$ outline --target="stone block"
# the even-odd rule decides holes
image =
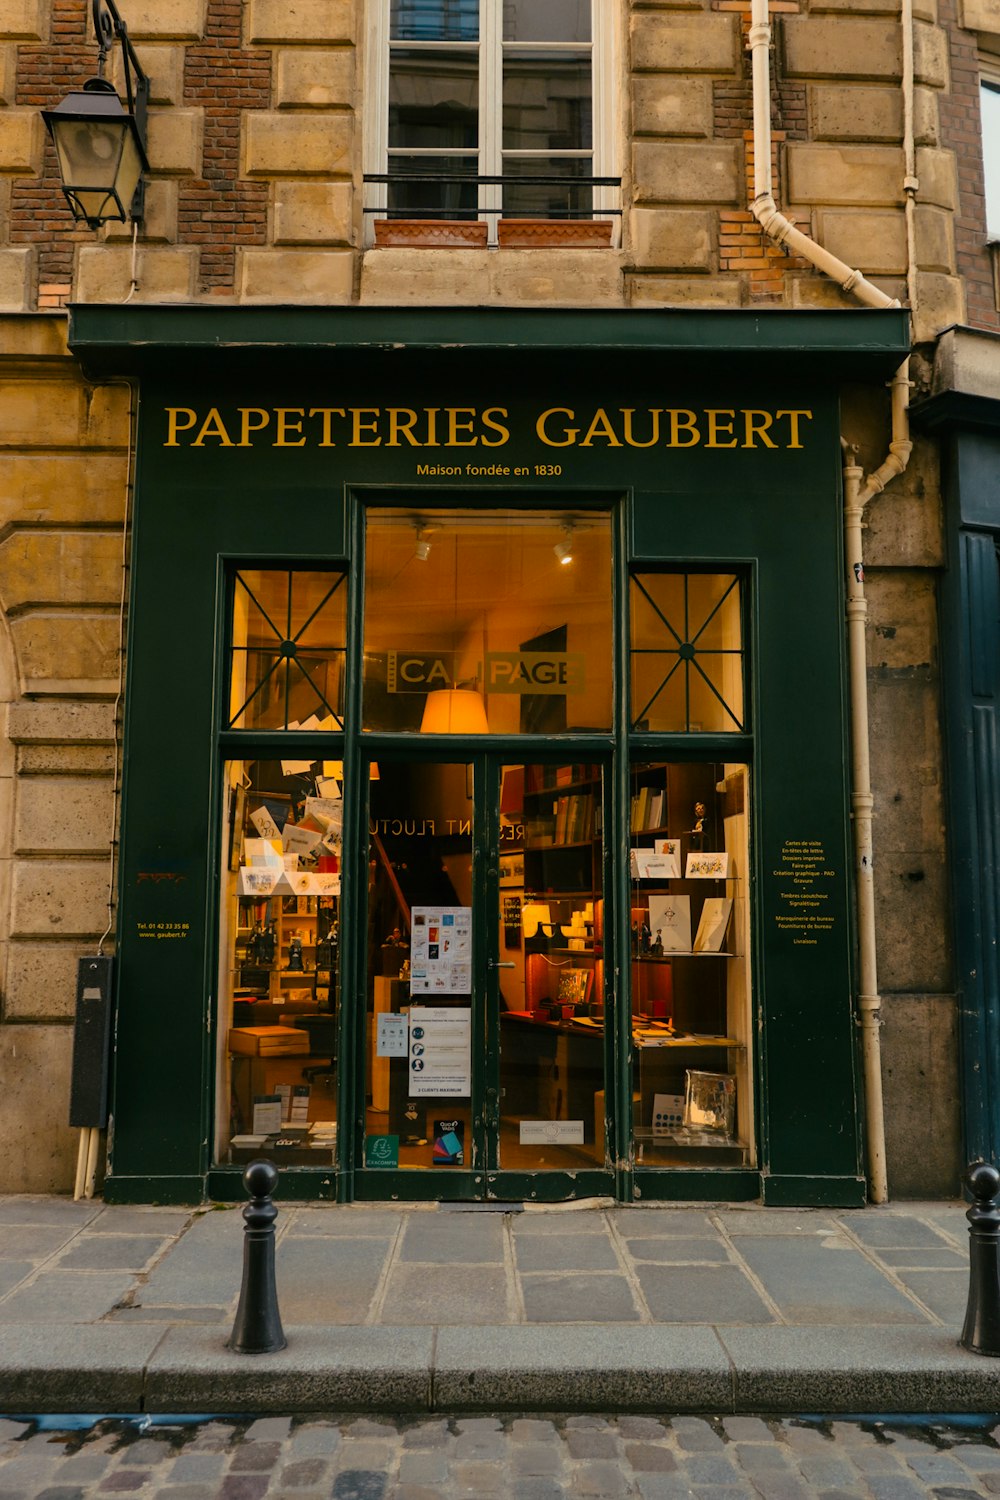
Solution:
[[[166,39],[184,41],[198,41],[204,36],[207,0],[130,0],[127,23],[131,40]]]
[[[364,303],[412,305],[486,305],[491,299],[488,254],[480,250],[448,249],[440,251],[408,248],[379,248],[367,251],[361,260],[360,301]]]
[[[278,107],[313,108],[353,108],[356,100],[356,53],[352,47],[325,49],[295,47],[278,49],[276,56],[274,99]]]
[[[1000,0],[959,0],[959,8],[960,24],[966,29],[995,37],[1000,35]]]
[[[6,1021],[17,1020],[43,1021],[73,1019],[75,1012],[76,978],[77,959],[93,952],[93,941],[27,941],[15,940],[8,944],[6,979],[4,994]]]
[[[890,147],[842,146],[791,144],[787,148],[789,201],[794,204],[810,203],[848,206],[879,205],[897,205],[902,203],[903,152]]]
[[[349,251],[323,251],[249,249],[237,252],[236,284],[239,299],[244,302],[344,302],[352,299],[354,285],[354,254]]]
[[[267,43],[275,44],[300,42],[310,44],[351,42],[354,35],[354,6],[351,0],[248,0],[245,27],[248,42],[252,44]]]
[[[145,243],[171,243],[177,240],[178,194],[179,188],[177,181],[161,179],[147,180],[146,188],[142,234]],[[131,222],[124,224],[110,224],[106,230],[106,243],[127,243],[131,248],[132,234]]]
[[[935,444],[918,433],[913,433],[913,447],[907,469],[895,479],[868,509],[866,516],[867,526],[864,543],[866,565],[876,567],[938,568],[944,566],[944,555],[940,490],[939,450]],[[882,436],[880,450],[872,449],[872,462],[877,463],[887,447],[887,438]],[[852,427],[845,422],[844,430],[853,441]]]
[[[27,248],[2,248],[0,252],[0,307],[12,311],[21,311],[27,307],[31,284],[31,251]]]
[[[72,1190],[78,1134],[66,1125],[73,1037],[72,1028],[66,1025],[6,1025],[0,1031],[0,1064],[5,1084],[0,1094],[0,1158],[3,1162],[3,1192],[8,1193],[64,1193]]]
[[[668,143],[637,141],[633,147],[635,198],[637,203],[674,203],[735,205],[743,200],[743,174],[737,142],[696,143]]]
[[[111,846],[114,828],[112,786],[111,778],[34,776],[19,778],[15,803],[14,832],[14,853],[70,854],[93,853],[99,855]]]
[[[708,137],[712,132],[713,105],[710,79],[637,75],[632,78],[632,108],[633,130],[636,135]]]
[[[946,328],[966,322],[965,290],[963,281],[959,277],[919,270],[914,277],[916,305],[912,315],[914,343],[928,342]]]
[[[308,182],[291,179],[279,179],[274,186],[274,239],[276,244],[349,244],[353,236],[353,186],[345,182]]]
[[[118,532],[39,530],[17,528],[8,534],[0,544],[0,598],[6,612],[32,607],[76,604],[113,605],[119,601],[122,587],[121,537]]]
[[[948,39],[942,30],[925,22],[915,21],[914,26],[914,70],[916,83],[937,88],[946,88],[948,83]]]
[[[137,302],[188,301],[193,299],[199,252],[193,248],[174,246],[160,248],[140,246],[137,259],[138,284],[132,300]],[[124,300],[131,287],[131,249],[123,245],[83,246],[79,252],[75,297],[81,302],[111,302]]]
[[[10,632],[17,660],[23,692],[65,695],[88,694],[113,695],[118,690],[119,651],[117,614],[88,615],[83,613],[31,611],[10,622]]]
[[[875,574],[867,590],[869,606],[869,667],[872,672],[887,675],[912,672],[916,667],[922,673],[936,673],[938,669],[937,626],[935,599],[935,580],[931,574],[901,569],[889,569]]]
[[[962,1159],[959,1098],[957,1003],[954,995],[887,995],[883,997],[881,1043],[889,1190],[891,1198],[952,1199],[960,1192],[959,1172]]]
[[[865,274],[905,274],[907,263],[906,228],[904,212],[872,212],[849,210],[824,209],[819,212],[819,241],[828,250],[853,268],[861,269]]]
[[[811,15],[807,16],[786,16],[781,23],[784,39],[787,77],[832,77],[866,79],[897,79],[901,77],[902,65],[900,29],[897,22],[887,19],[842,16],[825,18]]]
[[[914,91],[914,138],[917,146],[937,146],[940,140],[938,98],[937,94],[932,90],[924,87],[916,87]]]
[[[47,6],[43,0],[0,0],[0,40],[27,41],[43,40],[47,36],[48,25]]]
[[[740,35],[736,15],[728,14],[641,11],[633,13],[631,20],[631,58],[633,71],[676,72],[688,74],[694,72],[732,73],[737,64]]]
[[[739,276],[717,277],[685,277],[665,275],[630,275],[626,279],[627,302],[632,307],[695,306],[740,306],[742,301],[742,284]]]
[[[99,935],[107,924],[107,896],[108,860],[90,860],[33,859],[14,863],[11,908],[11,937],[43,937],[85,938]]]
[[[941,209],[917,204],[914,216],[916,263],[920,270],[939,272],[947,275],[955,271],[955,249],[953,216]]]
[[[180,106],[183,101],[184,77],[184,48],[178,45],[159,43],[149,43],[135,47],[140,62],[151,83],[150,104]]]
[[[714,240],[715,216],[709,210],[634,209],[630,217],[631,246],[634,263],[637,268],[673,271],[694,270],[710,271]]]
[[[261,112],[244,115],[244,146],[246,173],[251,176],[345,175],[350,173],[353,135],[353,116],[346,112],[318,115],[314,113]]]
[[[72,444],[87,445],[91,443],[127,442],[127,394],[123,403],[120,392],[99,387],[90,392],[81,384],[70,379],[50,378],[32,379],[0,379],[0,445],[29,448],[64,447]],[[121,408],[121,420],[116,419],[115,408]]]
[[[149,114],[149,133],[147,153],[153,172],[159,175],[200,175],[202,168],[202,158],[204,115],[200,108],[180,109],[172,108],[167,110],[151,110]]]
[[[885,141],[899,142],[902,138],[903,126],[902,98],[898,89],[860,85],[829,85],[813,84],[808,89],[809,111],[813,137],[817,140],[874,142]]]
[[[115,753],[112,746],[73,745],[24,745],[16,751],[16,771],[19,776],[48,776],[59,773],[66,773],[77,776],[110,775],[114,768]]]
[[[67,318],[42,313],[26,316],[19,314],[5,314],[0,310],[0,355],[11,359],[57,361],[61,359],[68,362],[67,329]]]
[[[19,701],[9,705],[7,716],[7,735],[17,745],[111,745],[115,738],[114,705],[89,702],[68,703]]]
[[[810,269],[800,272],[786,273],[786,299],[792,307],[825,308],[858,308],[857,300],[831,279],[816,270]]]
[[[599,306],[621,306],[623,299],[621,255],[609,249],[582,249],[556,248],[549,251],[511,248],[486,257],[488,262],[491,302],[506,305]]]
[[[0,489],[0,531],[14,522],[53,524],[120,522],[124,512],[126,473],[125,456],[84,453],[68,454],[12,454],[3,456],[3,479]]]
[[[40,114],[37,110],[14,109],[0,111],[0,173],[15,175],[37,175],[41,169],[44,140],[44,129]]]
[[[920,186],[918,198],[922,205],[930,204],[953,211],[957,210],[957,170],[955,154],[951,151],[926,147],[916,150],[916,168]]]
[[[809,14],[816,15],[827,13],[841,14],[848,13],[853,16],[866,14],[879,15],[900,15],[900,0],[813,0],[809,7]]]
[[[7,106],[13,105],[15,101],[17,52],[16,46],[0,42],[0,105]]]

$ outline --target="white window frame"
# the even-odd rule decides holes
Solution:
[[[592,108],[593,112],[592,175],[596,177],[620,177],[615,91],[619,12],[619,0],[591,0]],[[365,174],[384,174],[389,170],[388,135],[390,56],[390,0],[368,0],[366,46],[363,170]],[[477,176],[502,174],[501,132],[503,47],[502,40],[502,0],[480,0],[479,83],[479,142]],[[608,186],[593,188],[593,212],[596,219],[602,212],[613,219],[612,245],[621,243],[621,188]],[[374,243],[374,220],[387,217],[388,184],[371,182],[365,184],[365,207],[375,212],[365,212],[364,245]],[[502,187],[484,185],[479,188],[479,218],[488,224],[488,244],[496,246]],[[582,43],[552,43],[550,49],[580,52]],[[436,47],[437,43],[407,42],[407,48]],[[527,51],[539,44],[523,43]],[[542,152],[548,158],[562,153]]]

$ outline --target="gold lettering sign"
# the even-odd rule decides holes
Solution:
[[[245,406],[223,412],[217,407],[167,406],[165,448],[280,448],[493,449],[512,441],[512,425],[508,409],[501,407],[281,407]],[[521,437],[529,437],[552,449],[664,449],[801,450],[814,413],[809,409],[715,408],[575,408],[556,404],[536,414]],[[426,466],[427,473],[455,475],[465,471],[447,466]],[[477,474],[510,473],[500,464],[476,469]]]

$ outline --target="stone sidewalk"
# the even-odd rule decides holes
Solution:
[[[968,1287],[968,1236],[963,1204],[908,1204],[856,1211],[780,1210],[757,1208],[579,1206],[496,1213],[441,1206],[279,1206],[277,1257],[279,1301],[289,1347],[276,1356],[234,1356],[227,1349],[241,1274],[243,1227],[238,1209],[124,1208],[52,1198],[0,1197],[0,1408],[8,1412],[55,1411],[281,1412],[323,1409],[405,1411],[594,1410],[919,1412],[1000,1410],[1000,1363],[957,1348]]]

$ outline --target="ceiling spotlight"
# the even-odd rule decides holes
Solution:
[[[416,537],[415,548],[415,556],[418,560],[426,561],[430,555],[431,547],[431,534],[436,528],[427,526],[419,518],[414,524]]]
[[[573,559],[572,526],[567,524],[563,528],[563,539],[556,543],[553,550],[561,566],[569,565]]]

